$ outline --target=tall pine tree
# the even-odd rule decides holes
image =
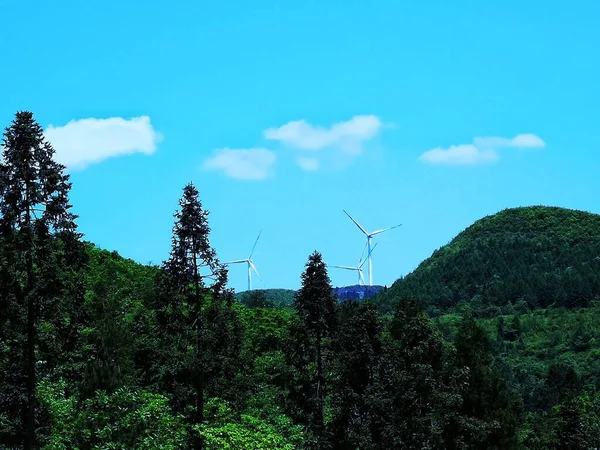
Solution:
[[[59,275],[72,261],[71,251],[75,248],[80,236],[76,231],[75,216],[70,211],[68,196],[71,185],[62,165],[53,160],[55,150],[44,138],[42,127],[35,121],[31,112],[17,112],[14,120],[4,133],[2,159],[0,163],[0,236],[3,254],[2,267],[3,294],[0,298],[3,304],[1,309],[7,313],[2,325],[9,329],[4,332],[10,335],[9,345],[14,365],[22,368],[22,376],[14,375],[15,391],[24,391],[22,431],[11,436],[17,442],[22,441],[26,449],[36,448],[36,350],[38,343],[38,325],[40,320],[57,313],[56,308],[63,285]],[[20,361],[17,355],[21,352],[23,356]]]
[[[179,202],[180,209],[175,214],[175,220],[170,258],[163,264],[164,273],[161,294],[163,300],[160,320],[167,335],[167,372],[163,378],[164,384],[173,386],[172,394],[175,398],[177,407],[183,412],[189,409],[193,411],[189,417],[193,424],[202,424],[207,383],[206,379],[210,348],[215,334],[211,327],[217,322],[224,326],[229,326],[216,320],[215,311],[217,309],[223,313],[231,311],[230,292],[226,289],[227,277],[227,269],[219,261],[209,241],[210,228],[208,222],[209,212],[203,209],[197,189],[190,183],[184,187],[183,194]],[[202,448],[202,441],[198,438],[194,443],[194,448]],[[207,311],[211,316],[211,324],[207,319]],[[215,308],[218,303],[222,308]]]
[[[309,258],[305,271],[302,275],[302,287],[295,297],[294,306],[298,319],[290,331],[291,338],[294,343],[294,347],[291,355],[298,374],[298,379],[294,390],[300,417],[307,427],[308,435],[307,447],[317,449],[327,448],[327,438],[325,434],[326,356],[335,323],[335,300],[332,292],[332,288],[325,264],[320,253],[314,252]]]

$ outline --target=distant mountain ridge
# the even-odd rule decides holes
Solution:
[[[384,286],[375,285],[371,286],[367,285],[352,285],[354,286],[336,287],[332,290],[334,291],[340,301],[349,300],[356,300],[358,301],[367,299],[372,297],[379,293],[380,291],[384,290]]]
[[[558,207],[534,206],[507,209],[479,220],[459,234],[447,245],[437,250],[410,274],[396,282],[374,299],[383,312],[389,312],[398,299],[411,297],[420,303],[433,315],[460,309],[467,309],[481,316],[493,316],[518,304],[525,309],[544,308],[551,305],[572,308],[585,307],[595,300],[600,300],[600,215]]]
[[[251,293],[261,293],[265,295],[264,299],[267,303],[277,307],[288,307],[293,305],[294,297],[297,291],[288,289],[258,289],[251,291],[245,291],[236,293],[236,300],[246,304],[250,297]],[[373,297],[385,288],[382,286],[371,286],[355,285],[351,286],[337,287],[333,288],[333,292],[337,297],[339,301],[353,300],[360,301]]]

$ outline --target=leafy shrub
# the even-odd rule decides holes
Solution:
[[[65,396],[66,382],[62,380],[54,383],[44,381],[39,384],[38,393],[41,404],[47,411],[50,417],[50,434],[46,438],[42,448],[46,450],[64,450],[78,448],[84,448],[98,450],[173,450],[184,448],[187,434],[181,418],[171,413],[167,399],[161,395],[144,391],[122,388],[109,395],[102,391],[96,392],[95,396],[78,403],[75,396]]]

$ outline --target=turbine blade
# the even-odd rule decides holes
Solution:
[[[361,256],[361,260],[359,262],[359,266],[357,267],[361,268],[368,259],[369,254],[363,260]],[[374,250],[377,246],[378,243],[374,243],[376,244],[371,248],[371,254],[372,254]]]
[[[258,241],[262,233],[262,229],[261,229],[258,235],[252,248],[252,250],[250,254],[249,259],[252,257],[256,247]]]
[[[336,265],[332,266],[333,267],[342,269],[351,270],[358,270],[358,268],[347,266],[334,266]]]
[[[363,273],[362,269],[359,269],[359,275],[360,279],[362,282],[363,283],[365,282]]]
[[[369,234],[357,221],[344,210],[343,211],[357,226],[364,234],[368,236]]]
[[[223,263],[226,265],[240,263],[244,263],[248,261],[249,260],[236,260],[232,261]]]
[[[368,239],[367,239],[363,247],[359,261],[359,266],[363,260],[364,254],[367,247],[368,241]]]
[[[256,268],[256,267],[252,261],[250,260],[247,261],[251,268],[253,269],[256,274],[256,275],[260,277],[260,275]]]
[[[402,226],[402,224],[401,224],[391,227],[387,228],[378,230],[371,233],[370,235],[373,236],[396,228]]]

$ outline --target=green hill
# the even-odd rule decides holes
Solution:
[[[293,305],[294,298],[296,291],[289,289],[259,289],[252,291],[246,291],[235,293],[236,300],[246,305],[253,302],[258,302],[261,306],[288,307]]]
[[[400,298],[412,297],[424,305],[433,316],[449,311],[469,309],[478,316],[493,316],[502,313],[510,313],[513,307],[523,310],[553,306],[563,306],[569,308],[587,307],[593,300],[600,300],[600,215],[556,207],[535,206],[509,209],[479,220],[462,232],[447,245],[437,250],[412,273],[394,283],[386,292],[382,292],[376,299],[384,312],[390,311],[395,301]]]
[[[411,277],[420,276],[432,286],[435,272],[444,275],[454,288],[466,289],[483,275],[475,269],[488,263],[505,284],[498,283],[496,310],[503,314],[476,320],[490,339],[490,366],[510,390],[523,414],[519,415],[518,432],[520,441],[523,449],[561,448],[564,422],[562,414],[576,414],[581,425],[571,434],[597,436],[596,425],[600,416],[600,327],[600,303],[584,298],[590,307],[575,309],[538,307],[528,313],[529,303],[523,299],[509,305],[499,295],[512,289],[510,283],[523,282],[551,266],[558,273],[579,273],[582,278],[565,288],[565,298],[584,288],[586,280],[597,280],[599,240],[595,237],[599,217],[591,214],[553,208],[525,208],[505,211],[479,221],[426,261],[414,272],[387,290],[419,286]],[[86,243],[89,263],[84,275],[87,288],[81,332],[71,351],[73,361],[67,360],[57,368],[61,377],[41,371],[39,391],[44,411],[51,413],[53,428],[46,428],[53,439],[77,440],[82,433],[79,428],[56,426],[57,421],[82,423],[88,433],[109,419],[124,429],[144,429],[164,440],[185,435],[185,429],[169,402],[170,394],[153,380],[164,368],[153,359],[170,349],[157,331],[156,288],[154,283],[159,267],[144,265]],[[224,401],[215,396],[210,398],[210,409],[220,407],[227,415],[207,420],[207,431],[218,443],[235,436],[237,448],[260,448],[252,439],[275,438],[290,443],[285,447],[274,447],[269,440],[261,448],[299,448],[302,427],[282,412],[291,393],[288,374],[294,373],[287,357],[295,313],[288,308],[248,308],[243,305],[253,296],[275,306],[289,306],[295,291],[282,288],[239,293],[235,310],[241,325],[239,363],[235,380],[219,384],[224,392],[232,392],[236,401]],[[80,401],[75,393],[81,381],[80,374],[99,366],[94,365],[97,349],[110,352],[100,357],[115,359],[124,376],[116,378],[121,388],[109,394],[103,392],[92,400]],[[446,342],[443,348],[453,348],[463,318],[461,314],[447,313],[423,322],[424,330],[437,328]],[[0,378],[10,371],[5,346],[0,336]],[[351,346],[358,342],[365,317],[346,336]],[[465,271],[465,278],[448,278],[443,270],[455,266]],[[472,296],[447,308],[452,310],[474,305],[480,300]],[[42,342],[53,342],[54,329],[45,324],[40,335]],[[414,345],[409,341],[390,341],[386,330],[381,334],[383,345]],[[504,244],[511,259],[506,262],[492,250]],[[150,416],[152,427],[171,424],[167,432],[137,423]],[[379,323],[387,330],[397,330],[387,316]],[[0,441],[7,416],[0,410]],[[420,292],[416,288],[409,294],[416,297]],[[51,354],[49,349],[42,347],[43,354]],[[396,351],[404,347],[384,347]],[[96,372],[105,377],[112,372]],[[589,267],[596,267],[590,274],[585,269]],[[599,291],[590,284],[592,293]],[[541,288],[535,285],[531,294]]]

